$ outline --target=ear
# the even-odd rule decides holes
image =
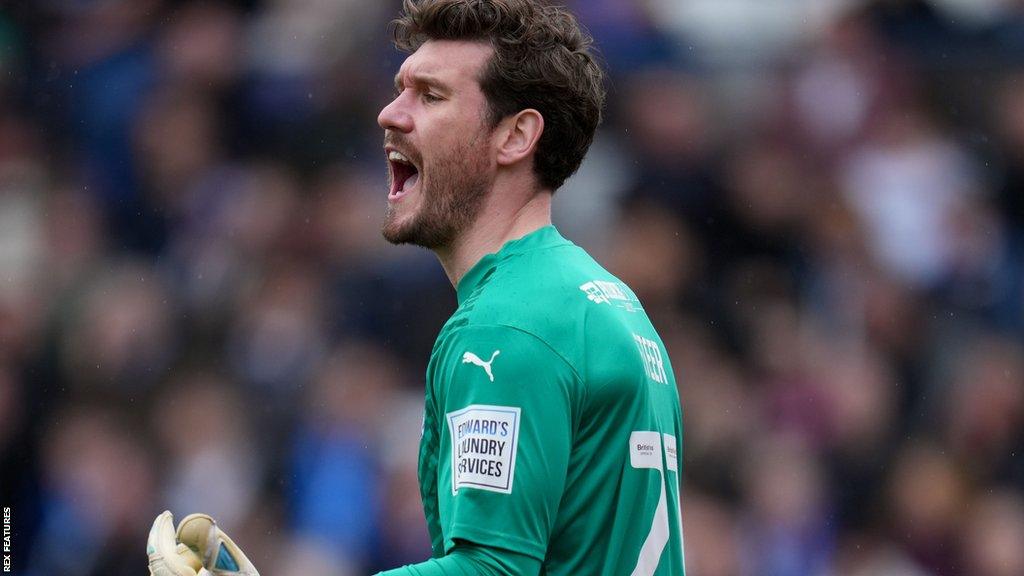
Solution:
[[[512,165],[531,155],[535,150],[544,129],[544,118],[536,109],[525,109],[513,116],[505,119],[501,124],[497,133],[499,138],[497,142],[497,164],[504,166]]]

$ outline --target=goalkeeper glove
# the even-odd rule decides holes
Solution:
[[[256,569],[233,541],[222,532],[210,516],[203,514],[193,514],[186,517],[180,522],[176,534],[173,527],[173,517],[170,511],[165,511],[156,518],[149,534],[147,548],[150,576],[259,576]]]

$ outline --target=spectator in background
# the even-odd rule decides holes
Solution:
[[[683,529],[688,547],[686,560],[688,571],[705,576],[734,576],[747,573],[740,568],[742,548],[739,542],[739,531],[733,507],[727,503],[704,496],[695,490],[691,489],[687,499],[687,506]]]
[[[853,148],[867,138],[874,119],[905,98],[912,87],[908,81],[914,77],[911,69],[888,47],[863,10],[852,10],[839,16],[809,41],[809,56],[799,58],[789,80],[785,118],[791,117],[797,141],[806,152],[831,164],[840,160]]]
[[[1001,77],[996,87],[995,96],[992,103],[993,116],[992,121],[996,129],[1003,168],[1003,174],[998,186],[998,195],[1001,213],[1014,232],[1014,238],[1018,256],[1020,252],[1021,235],[1024,235],[1024,68],[1014,67]]]
[[[162,0],[123,0],[107,1],[88,0],[79,3],[43,2],[36,9],[39,17],[47,19],[48,26],[34,30],[33,56],[51,71],[33,88],[44,97],[34,99],[33,105],[40,107],[39,116],[54,134],[67,138],[88,179],[90,193],[95,194],[117,240],[133,248],[155,253],[164,239],[160,216],[140,193],[131,146],[131,135],[145,96],[157,75],[150,37],[156,24],[155,18],[163,7]]]
[[[358,343],[350,343],[335,350],[319,374],[309,395],[294,445],[290,448],[291,476],[294,480],[294,526],[299,533],[318,542],[325,553],[339,557],[343,563],[362,567],[366,571],[380,543],[377,539],[385,486],[380,477],[378,453],[388,448],[381,440],[391,419],[383,417],[391,401],[400,376],[393,371],[394,362],[385,351]]]
[[[832,553],[834,534],[827,521],[829,504],[822,473],[813,454],[796,439],[779,436],[765,438],[751,444],[749,455],[743,466],[743,482],[746,517],[742,519],[745,540],[741,557],[748,573],[757,576],[814,576],[826,570]]]
[[[887,512],[890,516],[889,536],[904,547],[910,557],[929,573],[938,576],[964,574],[958,541],[958,533],[966,510],[969,488],[959,467],[940,447],[930,442],[909,442],[894,457],[895,467],[889,474],[887,492],[889,500]]]
[[[891,111],[874,126],[872,139],[850,157],[843,169],[843,186],[848,201],[867,227],[870,248],[887,273],[914,289],[924,290],[934,287],[938,281],[949,273],[953,263],[954,246],[947,231],[955,215],[980,188],[977,170],[965,153],[946,136],[919,105]]]
[[[711,125],[712,110],[708,107],[707,88],[698,78],[663,68],[656,68],[630,76],[620,104],[628,151],[638,166],[635,183],[628,196],[640,200],[649,200],[672,209],[695,225],[706,226],[715,213],[720,194],[720,184],[716,179],[716,134]]]
[[[244,523],[254,506],[254,501],[260,490],[261,462],[257,459],[254,444],[258,437],[250,425],[248,415],[251,408],[223,378],[215,374],[201,371],[182,371],[168,381],[154,403],[151,418],[166,465],[171,471],[163,496],[173,509],[208,509],[226,524],[238,525]]]
[[[686,58],[680,45],[656,25],[657,15],[648,3],[625,0],[569,0],[568,4],[572,12],[588,25],[597,45],[602,47],[602,54],[611,75],[616,78],[632,71],[664,65]],[[696,63],[686,62],[691,65]]]
[[[1019,543],[1024,540],[1024,501],[1018,491],[1002,489],[992,493],[979,496],[966,523],[966,551],[967,563],[965,572],[977,576],[1010,576],[1024,571],[1024,550]]]
[[[102,573],[127,576],[137,572],[137,561],[132,551],[137,549],[136,536],[147,531],[144,520],[149,505],[156,497],[156,475],[153,461],[144,438],[138,434],[138,425],[128,423],[116,403],[103,407],[83,403],[67,409],[56,418],[57,424],[49,430],[43,443],[42,512],[43,520],[27,574],[34,576],[56,574],[79,576]]]
[[[57,343],[60,367],[67,381],[73,382],[79,392],[105,390],[127,395],[143,393],[152,388],[172,363],[179,343],[179,336],[167,290],[149,262],[135,261],[120,263],[109,262],[107,267],[78,285],[70,306],[59,326],[60,337]]]
[[[943,439],[951,449],[950,453],[969,471],[974,481],[984,484],[999,484],[1024,485],[1024,462],[1019,456],[1024,445],[1024,349],[1020,342],[992,335],[982,335],[962,344],[950,371],[951,380],[942,394],[937,411]]]

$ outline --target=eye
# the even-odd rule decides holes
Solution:
[[[423,101],[428,104],[432,104],[438,102],[444,99],[440,97],[428,92],[423,92],[422,97]]]

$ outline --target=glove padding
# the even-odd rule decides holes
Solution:
[[[212,517],[204,514],[193,514],[186,517],[180,522],[176,534],[173,528],[173,515],[166,510],[156,518],[150,532],[147,545],[147,551],[151,576],[259,576],[258,572],[245,555],[231,539],[219,529]]]

